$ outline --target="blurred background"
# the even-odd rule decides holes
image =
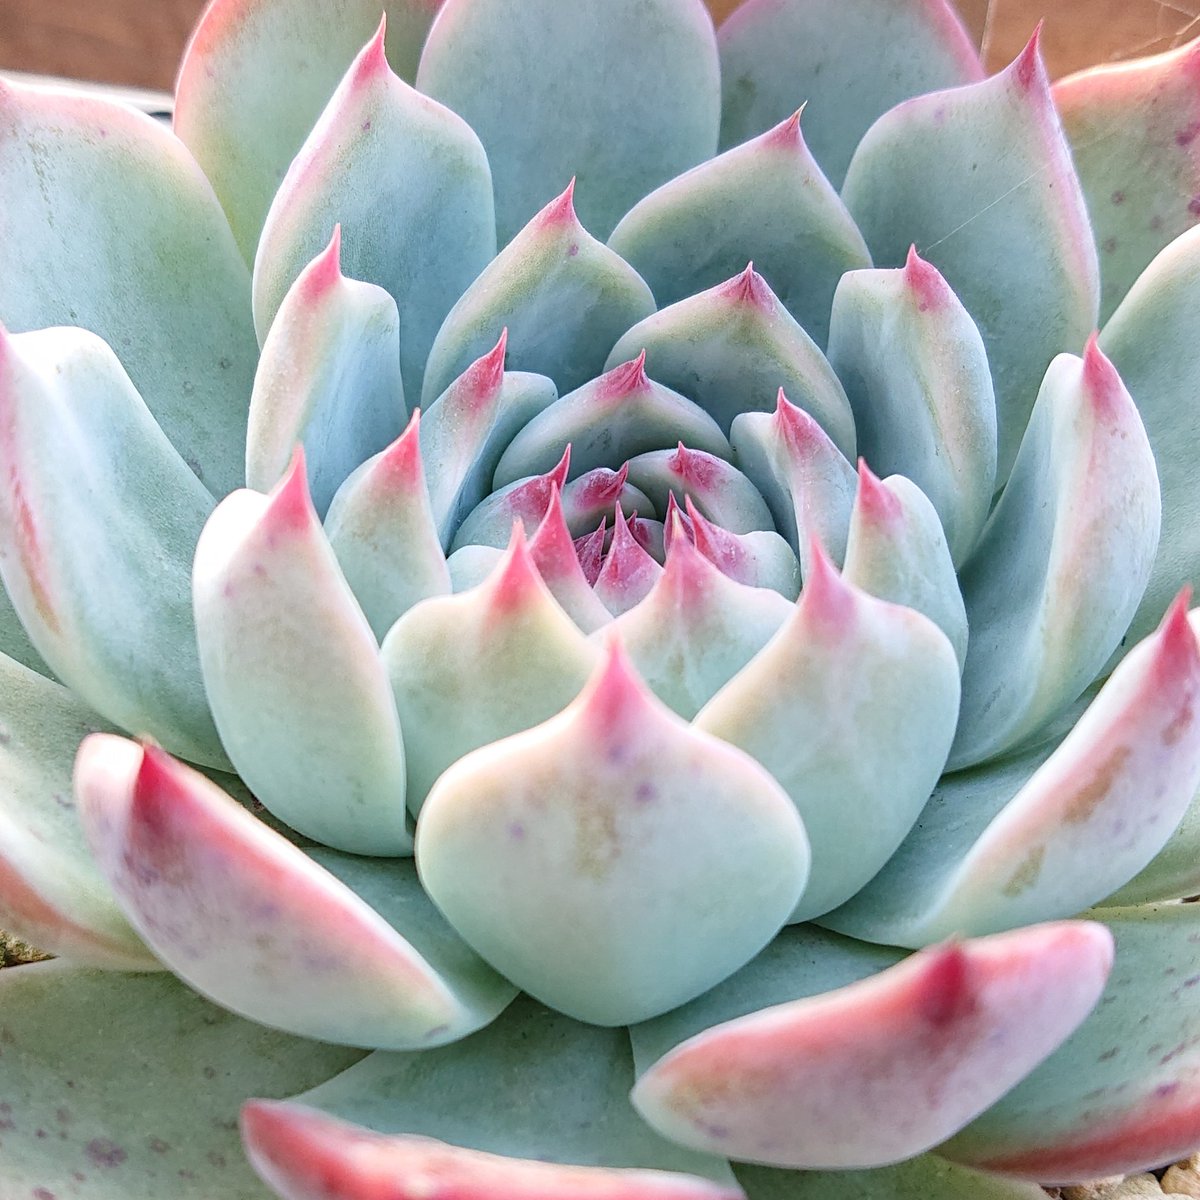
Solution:
[[[204,5],[204,0],[0,0],[0,68],[167,90],[172,86],[174,71],[189,32]],[[995,69],[1015,57],[1039,19],[1045,18],[1043,48],[1052,74],[1061,75],[1090,64],[1166,50],[1200,33],[1200,0],[959,0],[958,6],[968,27],[983,47],[988,64]],[[737,6],[738,0],[707,0],[718,20]]]

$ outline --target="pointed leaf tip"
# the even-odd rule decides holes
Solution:
[[[545,588],[533,558],[523,523],[515,518],[509,543],[504,556],[484,583],[494,612],[507,613],[527,605],[534,594],[544,592]]]
[[[558,463],[545,477],[547,481],[554,485],[556,494],[566,484],[569,473],[572,447],[571,443],[567,443]]]
[[[420,422],[421,410],[418,408],[413,411],[403,432],[383,451],[381,461],[394,481],[401,486],[407,486],[419,480],[423,480],[423,471],[420,447]]]
[[[579,224],[574,202],[574,195],[576,184],[576,178],[572,177],[565,190],[547,204],[535,218],[535,223],[541,228],[546,229]]]
[[[876,524],[892,523],[903,516],[903,507],[900,501],[870,468],[861,456],[858,461],[858,479],[857,506],[862,515]]]
[[[300,286],[306,299],[312,303],[324,296],[343,279],[341,264],[341,222],[335,224],[330,240],[325,249],[305,267],[300,277]]]
[[[905,282],[916,299],[919,310],[923,312],[944,307],[953,297],[952,291],[939,270],[930,262],[920,257],[915,244],[910,247],[905,265]]]
[[[602,661],[578,699],[580,719],[591,728],[598,738],[616,745],[622,741],[627,731],[640,726],[646,713],[655,703],[636,671],[619,636],[613,632],[605,639]]]
[[[1099,416],[1114,419],[1132,409],[1132,403],[1127,397],[1126,389],[1113,363],[1099,347],[1099,332],[1093,331],[1088,340],[1083,355],[1083,377],[1087,395],[1091,400]]]
[[[1019,86],[1026,90],[1030,90],[1037,84],[1048,90],[1049,82],[1042,58],[1040,45],[1044,24],[1044,18],[1039,20],[1027,44],[1008,69]]]
[[[825,634],[841,634],[848,628],[854,607],[853,591],[842,578],[818,534],[814,532],[809,536],[809,563],[797,609],[821,628]]]
[[[386,30],[387,16],[385,11],[375,32],[361,51],[351,69],[350,77],[356,89],[366,87],[390,72],[386,51]]]
[[[636,359],[628,360],[609,371],[599,380],[600,388],[600,395],[607,399],[614,400],[622,399],[645,389],[650,385],[645,371],[646,351],[643,347]]]
[[[755,271],[753,261],[750,261],[743,272],[729,280],[719,290],[729,300],[735,303],[751,305],[767,311],[772,311],[776,304],[776,297],[764,278]]]
[[[491,400],[503,383],[508,337],[508,328],[504,326],[494,347],[469,366],[464,374],[464,381],[467,385],[468,393],[476,402],[482,404]]]
[[[1160,650],[1158,665],[1160,676],[1164,685],[1171,681],[1176,681],[1191,675],[1200,676],[1200,644],[1190,621],[1188,608],[1192,597],[1192,588],[1190,584],[1182,588],[1164,616],[1159,628]],[[1184,719],[1179,722],[1180,728],[1188,722]]]
[[[263,518],[264,527],[279,530],[304,528],[319,521],[309,491],[305,453],[302,444],[297,443],[286,473],[270,494],[270,499]]]

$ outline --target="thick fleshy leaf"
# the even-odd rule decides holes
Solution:
[[[648,496],[656,511],[665,514],[670,496],[690,499],[696,509],[716,525],[733,533],[773,530],[773,522],[770,511],[751,481],[725,459],[686,446],[681,441],[674,449],[649,451],[628,461],[628,479],[633,486]]]
[[[818,346],[797,323],[751,263],[743,273],[714,288],[684,300],[646,318],[622,336],[608,357],[607,369],[646,350],[649,374],[656,380],[696,401],[727,432],[738,413],[772,411],[781,387],[797,405],[812,415],[845,455],[854,454],[855,436],[851,410],[841,385]]]
[[[234,493],[218,506],[200,538],[195,560],[194,597],[200,656],[209,700],[224,746],[242,778],[265,807],[295,829],[326,844],[357,853],[395,855],[411,851],[405,808],[405,756],[399,723],[374,634],[342,574],[307,492],[302,452],[298,452],[287,475],[269,496],[247,490]]]
[[[791,603],[776,592],[735,582],[709,561],[689,539],[678,516],[662,574],[644,600],[621,616],[614,626],[640,676],[662,701],[686,720],[691,720],[709,699],[754,657],[778,630],[791,613]]]
[[[567,523],[560,492],[555,489],[542,522],[534,532],[529,545],[531,557],[540,575],[557,602],[582,631],[589,633],[610,621],[612,615],[596,594],[584,571]]]
[[[480,586],[458,595],[432,598],[401,616],[383,643],[382,656],[391,681],[407,748],[408,804],[414,815],[420,812],[431,787],[445,769],[471,750],[540,723],[561,710],[582,689],[598,653],[550,595],[531,558],[522,529],[516,528],[506,556]]]
[[[375,862],[323,852],[328,871],[256,819],[210,781],[156,749],[108,735],[94,735],[81,746],[74,781],[90,846],[133,925],[176,974],[226,1008],[272,1027],[338,1044],[420,1049],[458,1039],[495,1018],[515,991],[472,955],[424,898],[412,864]],[[351,889],[365,884],[366,901]]]
[[[1200,905],[1176,905],[1097,911],[1092,916],[1108,925],[1116,940],[1116,968],[1096,1012],[1056,1054],[939,1152],[962,1162],[1044,1182],[1071,1182],[1144,1170],[1190,1155],[1200,1138],[1200,1090],[1197,1086],[1200,1052],[1200,977],[1195,966],[1196,945],[1200,942]]]
[[[324,515],[337,489],[356,467],[396,439],[406,420],[399,357],[399,320],[395,302],[383,288],[344,277],[340,267],[340,227],[336,228],[329,246],[303,270],[288,292],[266,338],[251,399],[247,440],[246,482],[249,487],[264,492],[274,487],[286,472],[297,442],[305,447],[313,499],[318,512]]]
[[[983,78],[979,59],[950,4],[943,0],[841,0],[835,9],[817,0],[748,0],[722,24],[718,37],[723,89],[721,146],[737,145],[784,119],[800,105],[807,103],[806,132],[817,160],[837,187],[841,184],[855,147],[876,118],[910,96]]]
[[[519,521],[527,531],[535,530],[546,516],[553,494],[561,492],[570,469],[572,446],[568,441],[556,464],[544,473],[521,478],[497,488],[487,496],[468,514],[456,532],[452,549],[471,544],[489,546],[502,550],[509,543],[514,522]]]
[[[786,308],[818,345],[824,346],[828,337],[830,308],[839,277],[845,272],[870,265],[870,257],[862,237],[837,194],[806,147],[798,111],[775,128],[669,182],[641,201],[621,220],[608,244],[636,268],[651,288],[660,308],[722,283],[752,259]]]
[[[204,697],[189,594],[192,553],[214,501],[161,431],[107,344],[82,329],[53,329],[11,336],[0,330],[0,469],[8,483],[0,492],[0,566],[7,591],[32,641],[58,677],[106,718],[132,732],[150,734],[177,753],[207,765],[227,765]]]
[[[325,522],[325,531],[345,578],[378,640],[382,640],[396,619],[421,599],[450,592],[450,579],[430,501],[421,455],[419,410],[403,433],[389,448],[365,462],[346,481],[335,496]]]
[[[1118,374],[1092,338],[1082,358],[1060,354],[1048,370],[1010,480],[960,581],[970,628],[960,723],[951,760],[952,767],[971,766],[1017,745],[1078,698],[1119,643],[1137,609],[1153,565],[1161,510],[1155,459],[1136,408]]]
[[[166,974],[114,974],[57,961],[0,971],[3,1053],[0,1063],[0,1094],[3,1098],[3,1186],[12,1200],[167,1200],[267,1200],[269,1194],[246,1164],[237,1133],[238,1107],[248,1095],[284,1097],[345,1069],[360,1056],[358,1051],[302,1040],[244,1020],[214,1006]]]
[[[633,1075],[627,1032],[582,1025],[522,996],[491,1025],[463,1042],[419,1053],[377,1053],[297,1099],[296,1113],[324,1113],[382,1134],[410,1134],[401,1163],[410,1155],[415,1174],[422,1161],[422,1142],[430,1164],[441,1160],[449,1167],[480,1168],[467,1174],[478,1189],[456,1194],[498,1200],[558,1200],[577,1196],[595,1200],[614,1193],[570,1190],[574,1168],[633,1168],[682,1171],[726,1184],[729,1191],[706,1186],[699,1194],[705,1200],[737,1196],[727,1163],[666,1142],[637,1116],[627,1101]],[[283,1115],[274,1104],[264,1112],[256,1104],[247,1113],[248,1146],[256,1153],[254,1116]],[[528,1173],[522,1159],[569,1166],[552,1174]],[[627,1190],[638,1181],[631,1178],[621,1199],[658,1194]],[[592,1177],[618,1183],[622,1177],[604,1169]],[[544,1190],[523,1190],[529,1179],[544,1179]],[[487,1102],[479,1104],[479,1088],[486,1080]]]
[[[982,1112],[1058,1048],[1097,1004],[1112,964],[1112,937],[1101,925],[1071,922],[931,948],[872,977],[836,990],[751,1013],[694,1036],[646,1069],[632,1093],[635,1106],[657,1130],[686,1146],[742,1160],[813,1169],[883,1166],[929,1149]]]
[[[932,502],[947,536],[955,564],[960,566],[975,544],[991,506],[996,470],[996,405],[986,351],[976,325],[936,268],[920,259],[913,248],[903,269],[858,271],[844,277],[835,298],[828,357],[846,389],[854,413],[859,453],[879,475],[901,474],[912,480]]]
[[[514,435],[557,399],[557,391],[551,379],[538,374],[504,370],[508,332],[502,331],[495,346],[466,369],[428,409],[422,422],[420,443],[433,514],[443,546],[448,548],[461,521],[492,491],[492,481],[501,455]]]
[[[1055,353],[1077,347],[1096,325],[1099,299],[1098,261],[1083,196],[1054,106],[1036,35],[1012,66],[983,82],[919,97],[896,107],[873,126],[857,150],[846,177],[843,197],[863,232],[877,265],[899,267],[913,244],[940,270],[981,330],[995,386],[998,430],[998,483],[1008,477],[1043,374]]]
[[[654,298],[642,278],[623,260],[581,226],[574,207],[574,179],[563,193],[543,207],[471,284],[448,315],[430,351],[422,402],[428,403],[493,342],[502,327],[509,331],[510,367],[549,375],[562,393],[572,391],[601,373],[608,350],[624,330],[654,311]]]
[[[1103,905],[1116,907],[1185,898],[1200,894],[1200,789],[1179,824],[1164,846],[1145,868],[1103,901]]]
[[[186,150],[157,121],[122,106],[90,97],[24,88],[0,83],[0,189],[5,197],[0,216],[0,319],[14,332],[66,325],[86,327],[113,347],[163,431],[208,488],[219,496],[240,484],[244,461],[246,409],[257,355],[250,317],[247,272],[212,189]]]
[[[712,417],[692,401],[649,379],[644,370],[644,353],[616,367],[560,399],[517,434],[500,460],[495,477],[496,487],[549,469],[561,454],[563,445],[571,444],[571,479],[598,468],[621,464],[640,453],[673,446],[681,441],[690,447],[727,459],[732,452],[728,441]]]
[[[818,539],[836,563],[841,564],[844,557],[857,480],[854,467],[811,415],[791,403],[780,387],[773,412],[744,413],[734,418],[731,436],[737,466],[750,478],[766,501],[776,527],[800,557],[805,573],[810,565],[805,560],[814,537]]]
[[[71,774],[76,750],[82,738],[106,725],[66,689],[4,656],[0,656],[0,847],[0,926],[46,951],[105,968],[153,970],[158,964],[125,920],[87,850],[71,791]]]
[[[1196,442],[1195,403],[1200,391],[1200,358],[1195,351],[1200,342],[1200,230],[1182,235],[1159,255],[1134,285],[1100,335],[1100,346],[1111,359],[1133,396],[1154,452],[1162,498],[1162,529],[1157,556],[1145,593],[1122,646],[1131,646],[1153,629],[1178,589],[1187,583],[1200,588],[1200,492],[1195,485]]]
[[[810,881],[792,920],[806,920],[847,900],[881,868],[911,828],[936,783],[952,739],[959,698],[959,667],[946,636],[920,613],[875,599],[844,582],[818,547],[812,554],[813,567],[792,615],[773,640],[701,710],[693,725],[747,751],[778,779],[798,809],[814,847]]]
[[[619,506],[614,516],[612,540],[605,554],[593,586],[595,594],[614,616],[623,614],[642,602],[651,591],[663,574],[663,567],[640,543],[633,535],[630,522]]]
[[[500,244],[506,243],[566,179],[578,175],[584,221],[604,238],[633,204],[660,184],[713,155],[717,145],[720,100],[717,50],[711,19],[700,0],[610,0],[598,5],[563,5],[557,0],[447,0],[422,55],[418,78],[420,88],[462,114],[479,133],[493,165]]]
[[[461,119],[393,74],[386,61],[382,27],[354,62],[291,166],[271,205],[263,229],[254,267],[254,318],[260,341],[264,340],[285,295],[305,265],[326,245],[336,224],[342,225],[342,258],[349,276],[382,286],[397,302],[401,328],[400,357],[405,395],[415,404],[435,334],[453,303],[495,254],[494,217],[489,164],[477,137]],[[426,398],[440,393],[448,379]]]
[[[968,620],[945,535],[932,503],[911,480],[898,474],[881,481],[860,461],[858,492],[851,518],[844,569],[846,581],[882,600],[912,608],[930,618],[948,637],[962,668],[968,643]]]
[[[737,1164],[735,1173],[749,1200],[861,1200],[1034,1200],[1046,1200],[1046,1192],[1038,1185],[971,1170],[945,1161],[933,1155],[922,1155],[893,1166],[862,1171],[800,1172],[750,1165]]]
[[[340,0],[334,21],[322,0],[257,0],[210,0],[186,50],[175,91],[174,130],[195,156],[216,189],[246,261],[253,261],[260,229],[286,171],[353,60],[379,24],[381,10],[387,14],[387,52],[400,75],[411,81],[415,76],[419,52],[441,0]]]
[[[605,467],[597,468],[568,483],[561,492],[564,516],[574,538],[592,535],[600,521],[611,517],[618,503],[627,512],[658,512],[649,497],[628,483],[628,464],[624,464],[616,471]]]
[[[1,581],[0,582],[0,653],[49,678],[54,678],[53,673],[33,645]]]
[[[754,531],[744,534],[735,534],[709,521],[697,509],[688,495],[685,500],[687,534],[701,554],[730,578],[749,587],[772,589],[789,600],[795,600],[802,588],[799,559],[782,536],[770,531]],[[673,494],[669,503],[664,542],[669,542],[672,532],[670,512]]]
[[[1054,101],[1071,144],[1075,165],[1084,191],[1100,255],[1102,289],[1101,318],[1106,320],[1147,265],[1168,243],[1200,220],[1200,52],[1200,40],[1159,55],[1098,67],[1061,79],[1053,88]]]
[[[644,689],[615,638],[584,693],[555,719],[469,755],[447,770],[429,796],[418,826],[417,850],[422,880],[437,905],[476,950],[523,990],[565,1013],[596,1024],[620,1025],[657,1015],[709,989],[758,953],[788,917],[803,888],[809,861],[808,841],[794,807],[777,783],[748,755],[684,723]]]
[[[981,934],[1075,913],[1109,895],[1144,867],[1167,841],[1200,786],[1200,651],[1181,598],[1159,631],[1125,658],[1061,744],[1044,746],[1001,762],[945,777],[904,846],[860,894],[822,921],[845,933],[898,945],[918,946],[960,932]]]

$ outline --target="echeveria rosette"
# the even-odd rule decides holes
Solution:
[[[990,79],[943,0],[748,0],[716,31],[699,0],[386,0],[345,1],[212,0],[180,71],[175,133],[103,102],[0,86],[0,574],[0,923],[61,957],[0,974],[0,1145],[6,1186],[28,1197],[343,1200],[740,1200],[1033,1200],[1039,1186],[1143,1169],[1200,1145],[1200,907],[1175,902],[1200,890],[1200,616],[1186,610],[1200,567],[1193,468],[1200,445],[1200,220],[1195,47],[1049,85],[1035,43]]]

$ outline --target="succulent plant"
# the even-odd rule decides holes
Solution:
[[[0,1194],[4,1199],[675,1200],[1028,1200],[1048,1185],[1147,1169],[1200,1145],[1200,906],[1177,902],[1200,889],[1200,618],[1186,610],[1200,567],[1200,230],[1200,46],[1049,83],[1036,42],[990,79],[944,0],[747,0],[717,31],[699,0],[388,0],[357,0],[211,0],[180,72],[173,131],[109,102],[0,84],[0,782],[0,925],[58,957],[0,973]]]

